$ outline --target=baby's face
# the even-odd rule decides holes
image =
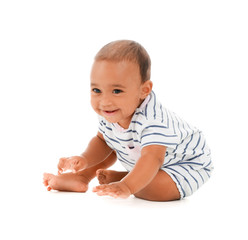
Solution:
[[[141,83],[141,79],[138,65],[127,61],[118,62],[106,61],[95,61],[92,68],[91,75],[91,104],[96,113],[104,117],[108,121],[112,123],[117,123],[124,128],[128,128],[135,110],[141,103],[148,94],[144,92],[144,84]]]

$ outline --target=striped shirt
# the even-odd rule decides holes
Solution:
[[[189,124],[174,113],[165,108],[158,100],[153,90],[151,93],[135,111],[128,129],[124,129],[117,123],[111,123],[107,121],[101,116],[99,116],[99,130],[102,134],[108,146],[116,151],[117,157],[118,159],[129,172],[131,170],[141,155],[141,148],[151,145],[159,145],[166,146],[167,148],[164,161],[162,168],[169,168],[175,165],[189,164],[193,169],[198,169],[210,167],[211,163],[210,157],[202,157],[205,156],[210,156],[210,150],[207,145],[204,137],[201,131]]]

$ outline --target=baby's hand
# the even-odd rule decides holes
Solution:
[[[73,157],[64,158],[60,158],[58,165],[58,170],[59,174],[60,174],[67,170],[72,170],[73,173],[77,172],[77,171],[85,169],[86,165],[85,159],[83,157],[77,156],[71,156]]]
[[[93,192],[96,192],[99,196],[103,196],[108,195],[113,197],[116,198],[120,197],[121,198],[128,198],[131,194],[131,192],[127,186],[124,182],[112,182],[114,183],[100,185],[93,188]]]

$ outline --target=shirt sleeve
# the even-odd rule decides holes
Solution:
[[[179,141],[179,138],[174,128],[169,128],[163,124],[159,122],[152,122],[150,123],[145,125],[143,130],[141,134],[141,148],[142,148],[149,145],[162,145],[167,147],[174,148],[178,145]]]

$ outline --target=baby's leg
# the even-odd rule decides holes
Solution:
[[[169,201],[176,200],[180,199],[180,194],[177,188],[175,183],[167,173],[162,170],[159,170],[157,174],[153,180],[144,188],[140,191],[134,194],[136,196],[135,197],[147,200],[156,201]],[[128,173],[129,172],[120,172],[109,170],[99,169],[97,172],[97,177],[99,181],[100,184],[108,184],[114,182],[121,181],[121,179],[125,177]]]
[[[175,183],[171,178],[165,171],[161,170],[159,170],[157,174],[153,180],[144,188],[140,191],[135,194],[134,195],[138,198],[139,198],[152,201],[166,201],[179,200],[180,198],[180,194]]]
[[[96,176],[96,172],[99,168],[104,169],[105,169],[113,165],[116,160],[116,155],[114,151],[113,153],[108,156],[105,160],[97,165],[87,169],[80,171],[76,173],[65,173],[60,175],[56,175],[45,173],[43,178],[44,182],[43,182],[49,192],[51,189],[55,190],[66,191],[81,192],[85,192],[87,191],[89,182]]]

